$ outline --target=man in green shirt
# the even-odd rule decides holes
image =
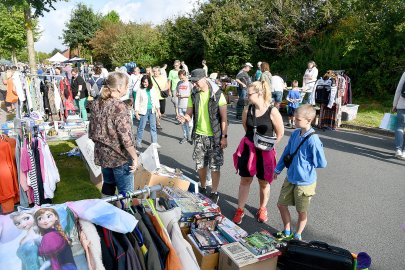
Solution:
[[[191,121],[192,115],[194,123],[192,133],[192,137],[194,144],[193,159],[196,163],[196,169],[198,172],[201,185],[201,193],[206,194],[206,187],[207,167],[211,168],[212,186],[210,197],[216,204],[219,198],[218,189],[220,178],[220,168],[223,164],[223,151],[227,146],[227,105],[225,97],[219,86],[207,78],[204,69],[196,69],[191,72],[190,81],[194,83],[193,91],[188,100],[187,112],[184,116],[178,116],[177,119],[182,123]]]
[[[180,81],[178,74],[178,72],[180,69],[180,64],[181,64],[179,60],[175,60],[174,63],[174,69],[172,69],[169,73],[168,77],[169,93],[169,97],[171,97],[171,100],[175,108],[176,117],[177,115],[178,117],[178,108],[177,104],[178,102],[176,90],[178,82]]]

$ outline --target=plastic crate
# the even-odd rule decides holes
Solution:
[[[350,121],[354,120],[357,116],[357,112],[358,112],[359,105],[355,104],[348,104],[344,106],[342,106],[342,121]]]

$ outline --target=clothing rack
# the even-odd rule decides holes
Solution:
[[[162,190],[162,185],[161,185],[150,186],[152,187],[145,186],[143,189],[137,190],[133,192],[127,192],[127,194],[123,195],[124,194],[119,194],[112,196],[103,198],[104,201],[108,202],[112,202],[117,201],[123,199],[136,197],[143,194],[150,194],[148,195],[152,198],[156,198],[156,192]]]

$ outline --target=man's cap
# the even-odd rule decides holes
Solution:
[[[246,62],[248,63],[245,63],[245,66],[253,67],[253,66],[250,62]]]
[[[206,77],[206,74],[204,69],[193,69],[195,70],[191,71],[191,76],[189,80],[192,82],[195,82],[200,80],[201,79]]]

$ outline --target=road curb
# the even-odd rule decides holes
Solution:
[[[367,133],[371,133],[381,135],[390,137],[394,137],[395,135],[395,133],[391,131],[377,128],[367,127],[349,124],[341,124],[341,128],[360,131]]]

